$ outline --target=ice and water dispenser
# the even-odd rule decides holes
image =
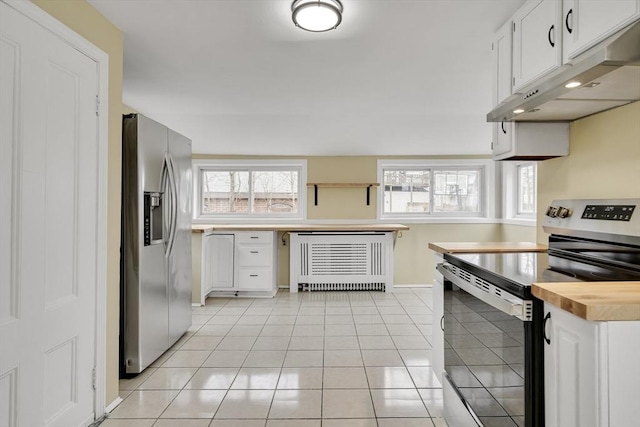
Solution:
[[[144,192],[144,246],[153,245],[163,243],[163,210],[162,208],[163,192]]]

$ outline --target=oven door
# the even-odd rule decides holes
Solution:
[[[541,317],[542,309],[537,302],[523,300],[492,288],[487,281],[456,267],[445,263],[437,268],[453,286],[445,286],[444,301],[445,370],[443,381],[444,417],[450,427],[500,426],[544,426],[542,370],[542,346],[535,344],[533,319]]]

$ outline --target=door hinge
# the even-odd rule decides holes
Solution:
[[[514,21],[513,23],[513,32],[517,31],[516,30],[516,25]]]
[[[100,104],[100,99],[99,95],[96,95],[96,104],[95,108],[96,116],[99,116]]]
[[[97,373],[96,368],[95,366],[92,370],[92,384],[93,390],[97,390],[96,389]]]

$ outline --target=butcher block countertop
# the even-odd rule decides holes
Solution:
[[[448,253],[477,253],[524,252],[547,252],[547,245],[528,242],[429,242],[429,248],[441,254]]]
[[[390,224],[382,223],[380,224],[196,224],[192,225],[192,232],[219,231],[219,230],[234,231],[281,231],[292,232],[315,231],[394,231],[392,232],[409,230],[408,226],[401,224]]]
[[[560,283],[532,283],[532,294],[538,298],[586,320],[595,321],[640,321],[640,281],[633,282],[592,282],[578,283],[574,282]]]

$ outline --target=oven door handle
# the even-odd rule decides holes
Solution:
[[[509,315],[524,321],[531,321],[531,301],[522,300],[512,295],[503,298],[493,295],[482,289],[462,279],[453,273],[447,264],[443,263],[435,267],[444,277],[455,285],[489,305]]]

